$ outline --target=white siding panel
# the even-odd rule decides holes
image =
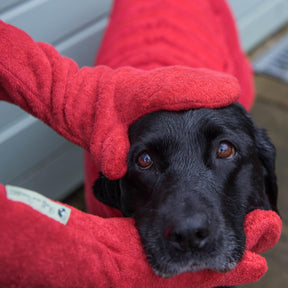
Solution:
[[[279,29],[283,25],[288,22],[288,0],[240,0],[229,0],[230,3],[236,18],[243,48],[247,51],[251,50],[258,45],[265,39],[270,35]]]
[[[8,129],[1,133],[0,138],[0,153],[1,157],[0,174],[0,182],[12,180],[18,174],[22,174],[26,169],[30,169],[39,162],[46,158],[62,145],[67,142],[46,125],[29,115],[28,115],[18,121]]]
[[[0,12],[6,10],[6,9],[10,9],[14,6],[22,2],[22,3],[28,1],[26,0],[27,1],[23,0],[1,0],[0,3]]]
[[[0,102],[0,134],[3,129],[7,129],[7,125],[11,124],[19,119],[25,115],[25,112],[18,107],[5,102]],[[0,136],[1,138],[1,133]]]
[[[83,181],[82,149],[68,142],[44,124],[30,116],[17,107],[7,103],[0,102],[0,153],[1,157],[0,174],[0,183],[18,185],[38,191],[54,199],[61,199],[80,185]],[[0,0],[0,18],[22,29],[28,33],[37,41],[43,41],[53,44],[60,53],[73,59],[81,66],[88,65],[93,65],[97,49],[101,40],[102,34],[107,22],[107,17],[109,13],[112,0],[28,0],[24,1],[14,0]]]
[[[39,162],[38,165],[24,171],[24,173],[11,180],[14,185],[27,188],[38,192],[46,196],[56,200],[61,200],[83,184],[83,153],[81,148],[68,144],[64,145],[47,158]]]
[[[237,20],[242,18],[249,14],[253,13],[253,11],[258,9],[259,5],[265,1],[266,0],[229,0],[230,5],[234,12],[235,17]]]
[[[41,41],[55,44],[62,41],[62,39],[69,37],[85,27],[97,22],[100,18],[107,17],[111,4],[111,0],[100,1],[98,0],[35,0],[26,2],[18,6],[13,9],[0,14],[0,18],[6,22],[10,23],[24,30],[32,36],[35,41]]]
[[[90,66],[94,64],[96,52],[100,44],[103,32],[104,29],[107,23],[107,18],[104,18],[90,27],[85,29],[74,35],[65,41],[62,42],[55,46],[55,47],[61,54],[74,59],[80,67],[85,66]]]

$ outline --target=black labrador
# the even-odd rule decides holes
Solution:
[[[120,209],[124,215],[135,218],[147,257],[156,274],[162,277],[171,277],[182,272],[209,269],[225,272],[233,269],[242,257],[245,246],[245,234],[243,230],[243,224],[246,214],[257,208],[277,210],[277,185],[274,170],[275,150],[264,130],[256,127],[251,118],[239,103],[220,109],[201,109],[177,112],[160,111],[149,114],[136,121],[129,129],[131,146],[128,158],[128,172],[121,180],[111,181],[102,175],[94,184],[94,194],[101,201],[110,206]]]

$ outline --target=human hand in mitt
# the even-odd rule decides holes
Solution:
[[[175,66],[146,71],[125,67],[114,70],[106,66],[86,67],[79,69],[77,65],[73,60],[63,57],[50,45],[43,43],[36,43],[24,32],[12,26],[0,21],[0,100],[4,100],[15,104],[43,121],[68,140],[81,146],[91,153],[98,169],[111,179],[121,178],[126,172],[126,157],[129,149],[128,132],[129,125],[139,118],[147,113],[159,110],[178,110],[205,107],[214,108],[225,106],[234,103],[237,99],[240,93],[238,81],[232,76],[222,73],[204,69],[195,69],[179,66]]]
[[[145,114],[159,109],[176,110],[205,107],[214,108],[225,106],[235,102],[239,94],[238,81],[233,77],[222,73],[201,69],[194,69],[177,66],[144,71],[126,67],[114,70],[104,66],[79,69],[73,61],[58,54],[53,47],[44,43],[36,43],[24,32],[0,21],[0,99],[16,104],[43,121],[67,139],[85,148],[92,154],[98,169],[111,179],[123,176],[126,170],[126,157],[129,147],[127,132],[129,125]],[[183,274],[171,279],[161,279],[154,274],[145,258],[133,221],[129,219],[104,219],[80,212],[72,208],[70,218],[66,225],[53,220],[22,203],[7,199],[5,188],[1,185],[0,260],[0,286],[7,287],[42,287],[135,287],[194,287],[210,287],[239,284],[257,280],[262,276],[266,269],[265,260],[247,249],[241,262],[231,273],[222,274],[211,271]],[[258,234],[250,233],[246,238],[256,240],[269,238],[270,233],[264,232],[262,222],[257,227]],[[261,246],[269,247],[274,241],[265,241]],[[271,215],[265,214],[264,219],[273,219]],[[64,209],[59,207],[58,214],[62,214]],[[264,218],[253,217],[253,221]],[[278,222],[273,227],[279,227]]]
[[[206,288],[211,287],[236,285],[256,281],[266,272],[266,261],[258,254],[272,247],[278,240],[281,229],[281,221],[278,215],[272,211],[255,210],[246,216],[245,229],[247,240],[245,253],[242,259],[233,271],[225,273],[205,270],[198,272],[180,274],[172,278],[166,279],[156,276],[146,260],[133,219],[123,218],[116,218],[104,219],[52,201],[34,192],[28,191],[14,187],[0,185],[0,209],[1,213],[0,232],[0,287],[79,287],[116,288],[138,287],[161,288],[184,287]]]

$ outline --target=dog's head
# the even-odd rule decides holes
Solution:
[[[235,104],[221,109],[201,109],[182,112],[157,112],[144,116],[130,127],[129,134],[131,146],[128,158],[128,172],[121,180],[111,181],[102,176],[95,182],[94,189],[95,196],[104,203],[121,210],[125,216],[131,216],[135,219],[148,259],[155,272],[162,277],[169,277],[187,271],[196,271],[204,269],[212,269],[225,272],[233,269],[242,257],[245,246],[245,236],[243,225],[246,214],[256,208],[277,210],[277,187],[274,169],[275,149],[263,130],[257,127],[241,105]]]

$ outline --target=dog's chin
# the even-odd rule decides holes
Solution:
[[[163,278],[169,278],[185,272],[196,272],[206,270],[211,270],[223,273],[229,272],[235,268],[241,259],[244,252],[244,248],[236,244],[238,242],[232,241],[233,236],[224,238],[221,245],[216,245],[205,251],[182,251],[174,247],[165,240],[163,239],[157,241],[153,243],[149,242],[143,243],[147,258],[155,274]]]
[[[239,260],[233,259],[217,259],[216,261],[207,259],[206,261],[195,261],[192,259],[185,261],[173,262],[163,258],[161,263],[156,263],[155,260],[148,257],[148,261],[149,261],[155,274],[163,278],[170,278],[179,274],[189,272],[195,272],[207,270],[213,270],[218,272],[225,273],[230,271],[234,269],[238,264]]]

